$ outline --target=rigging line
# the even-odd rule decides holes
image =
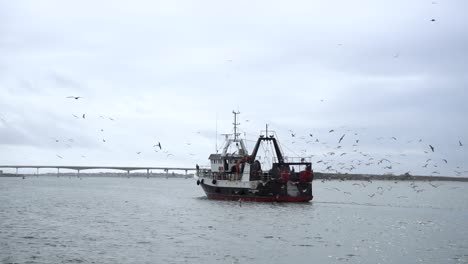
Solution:
[[[299,155],[294,151],[290,149],[286,146],[280,143],[279,146],[280,144],[283,148],[283,146],[289,151],[295,155],[297,157],[301,156]]]
[[[275,158],[276,158],[277,163],[278,161],[278,157],[276,156],[275,147],[274,149],[274,144],[271,142],[269,142],[270,148],[273,154],[272,155],[272,162],[271,162],[272,164]]]

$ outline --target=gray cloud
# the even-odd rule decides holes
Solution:
[[[308,154],[320,156],[329,152],[322,139],[333,149],[336,139],[327,131],[334,128],[341,133],[359,133],[361,142],[359,150],[382,158],[391,155],[395,161],[393,173],[414,172],[427,173],[420,164],[428,155],[436,159],[446,158],[452,162],[439,170],[451,175],[457,166],[466,168],[467,161],[457,144],[468,132],[468,126],[465,120],[468,79],[466,75],[468,21],[464,13],[468,6],[464,1],[441,2],[363,1],[344,3],[340,1],[323,2],[295,1],[284,3],[267,1],[226,3],[215,1],[189,2],[119,1],[107,2],[83,1],[72,3],[51,0],[38,3],[22,1],[0,3],[0,115],[5,121],[0,122],[0,163],[71,163],[75,164],[182,165],[204,164],[214,148],[217,118],[218,134],[231,131],[231,110],[240,109],[243,129],[251,141],[268,122],[292,152],[297,153],[306,148]],[[306,138],[311,132],[322,140],[319,144],[291,141],[289,129]],[[387,172],[378,167],[361,166],[360,171]],[[152,147],[159,140],[166,148],[157,153]],[[343,145],[351,160],[359,157],[351,155],[354,146]],[[437,153],[425,153],[428,144],[437,145]],[[337,161],[348,159],[348,155],[341,157],[326,157]],[[64,98],[71,95],[84,96],[78,100]],[[424,144],[405,143],[422,138]],[[397,142],[387,139],[393,136],[399,138]],[[65,159],[57,158],[57,152]]]

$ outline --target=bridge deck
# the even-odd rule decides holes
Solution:
[[[42,169],[40,168],[57,169],[67,169],[80,171],[82,170],[99,169],[122,170],[128,172],[138,170],[153,170],[176,171],[192,171],[197,169],[195,168],[173,167],[150,167],[128,166],[86,166],[64,165],[59,166],[53,165],[0,165],[0,168],[12,168],[17,170],[23,168]]]

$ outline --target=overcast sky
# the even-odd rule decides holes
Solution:
[[[207,166],[209,154],[215,152],[216,134],[232,132],[232,110],[240,110],[240,126],[249,143],[249,150],[266,123],[276,132],[287,156],[312,155],[315,171],[326,171],[326,167],[345,172],[381,173],[468,176],[468,28],[468,1],[377,1],[181,1],[52,1],[0,0],[0,164],[170,166],[193,167],[196,163]],[[77,101],[67,96],[82,96]],[[160,141],[162,150],[153,146]],[[346,133],[340,145],[337,140]],[[383,158],[390,160],[377,164]]]

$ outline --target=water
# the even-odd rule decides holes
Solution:
[[[266,263],[468,263],[468,184],[457,182],[406,182],[376,181],[372,182],[346,181],[314,182],[314,202],[304,204],[257,203],[207,200],[193,179],[100,178],[33,177],[24,179],[19,178],[0,178],[0,263]]]

